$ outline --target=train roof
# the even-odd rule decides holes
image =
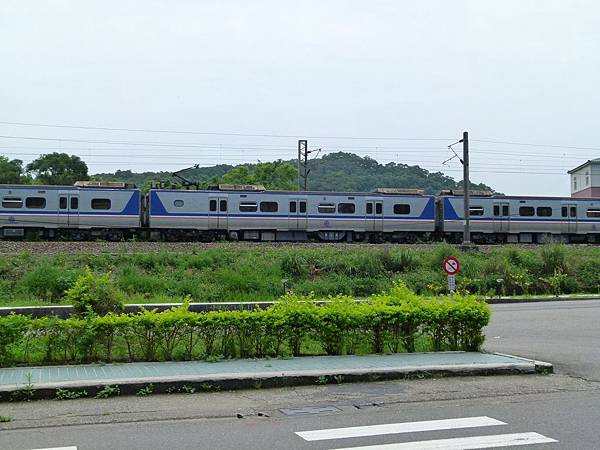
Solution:
[[[107,186],[103,186],[59,185],[31,185],[9,184],[0,184],[0,189],[19,189],[42,190],[61,190],[84,191],[100,190],[105,191],[109,190],[120,191],[139,191],[139,189],[135,187],[130,187],[126,185],[126,187]]]
[[[600,198],[596,197],[571,197],[549,196],[518,196],[499,194],[497,195],[485,196],[471,195],[470,198],[473,199],[486,199],[509,200],[559,200],[576,202],[587,201],[600,201]],[[447,195],[439,195],[439,197],[454,198],[460,198],[464,195]]]
[[[208,189],[204,190],[188,189],[153,189],[150,191],[157,192],[199,192],[211,194],[216,194],[220,193],[227,194],[239,194],[264,193],[288,195],[308,195],[353,196],[370,196],[399,197],[433,197],[433,195],[427,194],[420,190],[407,190],[403,192],[396,190],[396,192],[392,192],[391,189],[385,189],[389,192],[378,191],[378,190],[371,192],[347,192],[325,191],[289,191],[267,190],[214,190]]]

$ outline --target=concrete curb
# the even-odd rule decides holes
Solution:
[[[496,352],[492,353],[499,356],[508,357],[527,362],[534,365],[535,373],[550,374],[554,373],[554,367],[552,363],[536,360],[534,360],[514,355]]]
[[[486,303],[491,304],[508,304],[529,303],[552,302],[556,303],[558,302],[581,301],[587,301],[600,300],[600,297],[594,296],[590,296],[588,297],[542,297],[520,298],[516,299],[512,298],[493,298],[485,299]]]
[[[69,305],[56,305],[54,306],[34,306],[12,307],[0,307],[0,317],[9,315],[10,313],[25,315],[29,315],[35,318],[49,316],[56,316],[62,318],[70,317],[73,307]],[[219,310],[242,310],[265,309],[278,302],[266,301],[258,302],[229,302],[207,303],[189,303],[189,311],[194,312],[203,312]],[[600,301],[600,297],[536,297],[519,299],[507,298],[497,298],[483,299],[489,304],[508,304],[550,302],[577,301],[581,300],[586,301],[596,300]],[[137,312],[141,309],[154,310],[160,312],[181,306],[181,303],[161,303],[157,304],[125,304],[125,313],[133,313]],[[320,301],[316,304],[321,305],[327,303],[327,301]]]
[[[142,389],[152,385],[152,393],[176,393],[213,392],[223,390],[256,389],[308,385],[317,385],[405,379],[417,379],[439,377],[480,376],[522,374],[551,373],[553,368],[552,364],[509,355],[496,354],[517,359],[516,363],[476,364],[432,365],[351,369],[323,370],[298,370],[275,373],[271,372],[222,373],[194,376],[172,376],[75,381],[35,384],[31,388],[30,393],[26,394],[24,385],[0,386],[0,401],[13,401],[26,398],[30,400],[56,398],[56,389],[63,389],[73,391],[86,391],[88,397],[93,397],[106,386],[119,386],[120,395],[135,395]]]

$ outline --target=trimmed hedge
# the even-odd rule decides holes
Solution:
[[[334,355],[347,354],[452,350],[477,351],[485,339],[481,329],[489,322],[490,311],[487,305],[469,297],[442,298],[438,300],[427,300],[417,296],[402,285],[396,285],[390,292],[372,298],[367,302],[358,303],[351,297],[337,296],[323,306],[316,306],[313,296],[287,295],[277,304],[265,310],[192,313],[187,310],[187,305],[161,313],[144,311],[131,315],[111,313],[103,316],[90,314],[82,318],[59,319],[54,317],[34,319],[27,316],[15,315],[0,318],[0,365],[76,363],[127,361],[140,361],[206,359],[212,361],[224,358],[279,357],[324,354]]]

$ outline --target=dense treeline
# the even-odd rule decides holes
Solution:
[[[389,163],[384,165],[369,157],[363,157],[350,153],[338,152],[329,154],[312,161],[308,185],[309,190],[334,191],[371,191],[378,187],[407,188],[417,188],[433,194],[443,189],[459,189],[462,184],[440,172],[433,173],[419,167],[400,163]],[[210,167],[191,168],[180,173],[186,179],[204,189],[211,184],[225,183],[234,184],[261,184],[272,190],[295,190],[297,186],[297,172],[296,161],[278,161],[234,166],[221,164]],[[61,153],[52,153],[41,156],[24,167],[22,160],[0,157],[0,183],[31,184],[72,185],[75,181],[88,180],[88,166],[78,156]],[[91,176],[92,180],[121,181],[147,190],[153,184],[163,183],[169,186],[181,186],[182,180],[174,177],[168,172],[151,172],[135,173],[130,170],[118,170],[114,173],[102,173]],[[482,184],[473,184],[472,189],[492,190],[489,186]]]

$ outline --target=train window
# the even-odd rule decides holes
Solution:
[[[297,209],[297,205],[296,201],[291,201],[289,204],[289,212],[292,213],[296,213]]]
[[[212,212],[216,212],[217,210],[217,200],[212,199],[212,200],[209,201],[209,210]]]
[[[10,209],[22,208],[23,204],[23,202],[21,198],[11,197],[4,197],[2,201],[2,207],[5,208],[12,208]]]
[[[394,214],[403,214],[405,215],[410,214],[411,209],[409,204],[395,204],[394,207]]]
[[[78,197],[71,197],[70,202],[70,209],[73,210],[77,210],[78,208]]]
[[[532,207],[531,207],[524,206],[519,208],[519,215],[522,216],[534,216],[535,214],[535,209]]]
[[[27,208],[36,209],[44,209],[46,206],[46,199],[42,197],[27,197],[25,201],[25,205]]]
[[[226,212],[227,210],[227,200],[220,200],[219,205],[220,212]]]
[[[376,203],[375,207],[376,213],[377,214],[382,214],[382,203]]]
[[[507,205],[503,205],[502,209],[503,213],[503,216],[509,216],[509,206]]]
[[[577,208],[576,206],[572,206],[570,209],[570,217],[577,217]]]
[[[278,210],[278,203],[276,202],[272,202],[266,201],[260,203],[260,211],[263,212],[277,212]]]
[[[300,204],[300,213],[306,213],[307,209],[307,205],[305,201],[301,201]]]
[[[318,212],[322,214],[333,213],[335,213],[335,204],[331,203],[322,203],[318,205]]]
[[[258,208],[257,203],[255,202],[241,202],[239,205],[239,211],[242,212],[256,212]]]
[[[337,207],[338,211],[338,213],[343,214],[354,214],[355,212],[355,204],[353,203],[339,203]]]
[[[494,205],[493,210],[493,215],[497,217],[498,216],[500,215],[500,206],[498,205]]]
[[[174,201],[174,206],[177,207],[183,207],[184,205],[184,201],[179,199]]]
[[[544,217],[551,217],[552,215],[552,208],[550,207],[538,207],[537,210],[537,216]]]
[[[568,215],[568,208],[565,206],[564,205],[561,209],[561,216],[563,217],[567,217]]]
[[[589,208],[587,211],[587,217],[600,217],[600,208]]]
[[[368,214],[372,214],[373,212],[373,204],[371,203],[367,203],[366,212]]]
[[[107,210],[111,209],[111,200],[109,199],[102,198],[92,199],[91,203],[91,207],[92,209],[101,210]]]
[[[59,200],[59,208],[62,209],[67,209],[67,197],[60,197]]]
[[[484,208],[481,206],[471,206],[469,209],[469,215],[472,216],[483,216],[484,214]]]

